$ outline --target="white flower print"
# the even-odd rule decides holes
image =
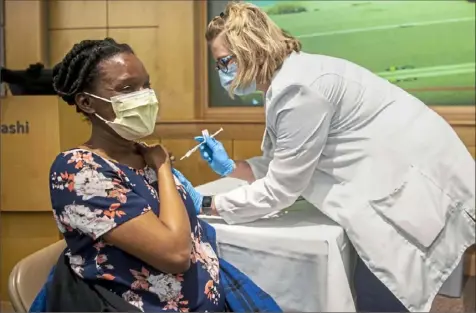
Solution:
[[[113,189],[114,187],[112,180],[104,176],[104,174],[93,169],[89,167],[84,167],[74,176],[74,188],[78,196],[82,196],[82,200],[88,200],[94,197],[107,197],[108,195],[107,191]]]
[[[66,172],[62,174],[62,173],[57,174],[55,171],[51,176],[51,186],[52,190],[58,189],[61,190],[68,189],[72,190],[73,184],[72,180],[71,179],[75,176],[70,175]]]
[[[143,304],[144,304],[140,295],[137,294],[130,290],[122,294],[122,298],[126,301],[140,309],[141,311],[145,311],[143,309]]]
[[[65,233],[66,231],[66,229],[60,219],[56,213],[56,211],[53,211],[53,215],[56,222],[57,226],[61,233]]]
[[[167,302],[171,300],[175,299],[180,296],[180,293],[182,288],[181,283],[174,275],[168,274],[161,274],[157,275],[151,275],[147,277],[147,280],[150,284],[149,291],[153,293],[157,294],[161,302]]]
[[[158,194],[157,192],[150,184],[146,183],[146,187],[147,187],[151,194],[154,199],[158,199]]]
[[[89,151],[80,149],[74,149],[69,151],[63,152],[63,156],[71,155],[68,161],[68,163],[72,163],[81,164],[82,167],[85,164],[87,164],[95,169],[102,167],[97,163],[95,161],[93,155],[93,153]]]
[[[60,176],[54,176],[56,177],[52,177],[52,188],[55,189],[63,190],[65,188],[65,184],[67,184],[67,182],[63,181],[62,177]]]
[[[219,283],[219,261],[213,249],[209,243],[201,242],[200,244],[200,248],[202,255],[202,260],[204,261],[204,265],[214,282]]]
[[[211,279],[216,283],[219,283],[219,261],[217,256],[210,243],[201,241],[201,229],[200,225],[197,225],[194,232],[191,233],[193,246],[191,258],[192,262],[195,263],[199,262],[202,264],[202,268],[206,270],[210,275]]]
[[[144,170],[144,175],[147,180],[149,184],[151,184],[157,181],[157,175],[155,171],[151,168],[150,167],[146,167]]]
[[[182,186],[183,185],[178,178],[174,175],[173,175],[176,186]]]
[[[80,232],[91,236],[95,239],[112,229],[116,226],[115,220],[103,215],[100,209],[92,210],[88,207],[83,205],[72,204],[64,206],[64,211],[61,215],[60,219],[63,223]]]
[[[70,251],[66,254],[69,256],[70,265],[72,269],[76,274],[82,278],[83,276],[84,267],[85,261],[80,255],[71,255]]]

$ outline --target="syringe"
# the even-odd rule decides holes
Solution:
[[[180,160],[182,160],[191,156],[192,154],[193,153],[198,150],[200,146],[204,144],[204,142],[202,142],[200,143],[188,151],[185,155],[180,158]],[[213,138],[221,132],[223,131],[223,128],[220,128],[220,129],[211,135],[210,137]]]

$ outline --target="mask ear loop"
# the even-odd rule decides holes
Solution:
[[[112,103],[112,101],[108,99],[100,97],[96,95],[88,93],[89,92],[85,92],[83,93],[97,99],[110,103]]]
[[[111,100],[100,97],[93,94],[87,93],[89,92],[85,92],[83,93],[92,97],[109,103],[113,103],[112,102]],[[111,122],[107,120],[102,117],[96,113],[94,113],[94,115],[105,123],[107,123]]]

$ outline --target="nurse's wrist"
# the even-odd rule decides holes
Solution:
[[[216,215],[217,216],[219,215],[215,205],[215,198],[213,195],[212,199],[211,208],[212,215]]]
[[[239,160],[234,162],[234,168],[232,172],[227,176],[234,178],[246,181],[250,183],[254,182],[256,180],[251,167],[249,163],[245,160]]]
[[[226,169],[222,174],[223,177],[226,177],[232,174],[234,174],[233,173],[237,167],[235,161],[234,161],[231,159],[229,159],[226,166]]]

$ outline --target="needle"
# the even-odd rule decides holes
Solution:
[[[198,150],[199,147],[205,143],[203,142],[200,143],[188,151],[184,156],[179,159],[182,160],[191,156],[191,154]],[[209,137],[213,138],[221,132],[223,131],[223,128],[221,128]]]

